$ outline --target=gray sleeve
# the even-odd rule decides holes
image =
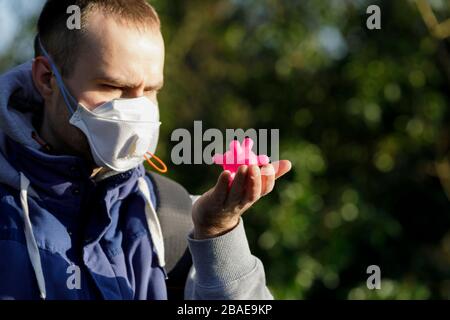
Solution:
[[[193,266],[189,273],[185,288],[185,299],[190,300],[194,300],[206,299],[210,300],[217,299],[223,300],[260,299],[274,299],[266,285],[265,273],[262,262],[257,258],[251,254],[244,227],[243,221],[241,218],[239,223],[234,229],[227,233],[218,237],[207,239],[197,240],[192,238],[192,231],[188,238],[188,243],[193,261]]]

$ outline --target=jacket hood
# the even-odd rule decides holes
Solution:
[[[43,99],[33,84],[32,75],[32,60],[10,70],[0,76],[0,183],[8,185],[16,189],[20,189],[20,174],[8,161],[6,157],[5,144],[5,140],[6,136],[23,145],[38,150],[41,146],[31,137],[34,130],[32,123],[32,115],[42,109],[43,105]]]
[[[37,129],[33,127],[32,120],[34,114],[39,113],[43,110],[44,100],[34,85],[32,77],[32,61],[27,62],[12,69],[0,76],[0,182],[20,191],[20,173],[10,163],[6,155],[6,137],[7,137],[27,148],[35,149],[39,153],[45,156],[41,151],[41,145],[32,137],[32,133]],[[99,181],[116,175],[120,173],[104,167],[95,177],[95,181]],[[69,158],[76,158],[78,157],[64,155],[60,156],[56,155],[51,155],[56,161],[59,157],[63,162]],[[30,194],[36,196],[31,186],[30,188]]]

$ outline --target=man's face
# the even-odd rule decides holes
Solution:
[[[133,26],[120,23],[99,13],[93,13],[89,18],[88,30],[78,57],[72,73],[64,79],[67,88],[79,103],[91,110],[108,101],[118,98],[132,98],[144,96],[148,97],[152,102],[157,103],[157,94],[163,84],[164,45],[161,33],[150,28],[144,31]],[[67,151],[91,159],[90,148],[84,135],[80,130],[69,123],[70,116],[68,112],[63,99],[58,90],[56,90],[51,100],[46,102],[46,117],[52,132],[58,136]],[[52,87],[56,87],[56,80],[52,78]]]

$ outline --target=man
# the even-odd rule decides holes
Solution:
[[[272,299],[266,286],[263,264],[250,253],[241,216],[253,203],[273,189],[275,179],[290,170],[289,161],[280,161],[277,166],[241,166],[229,189],[230,172],[224,171],[213,188],[197,199],[193,207],[190,197],[180,185],[156,174],[146,173],[142,163],[145,155],[153,153],[157,142],[159,122],[157,95],[163,84],[164,46],[157,14],[144,0],[48,0],[38,21],[38,33],[35,43],[36,58],[0,76],[0,297],[6,299],[165,299],[176,296],[176,287],[180,285],[185,299]],[[67,25],[67,7],[77,5],[81,11],[81,30],[68,30]]]

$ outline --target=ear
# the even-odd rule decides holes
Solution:
[[[55,89],[52,85],[52,71],[48,60],[44,57],[41,56],[34,59],[32,66],[32,75],[33,81],[37,89],[40,93],[42,97],[46,100],[50,98],[54,92]]]

